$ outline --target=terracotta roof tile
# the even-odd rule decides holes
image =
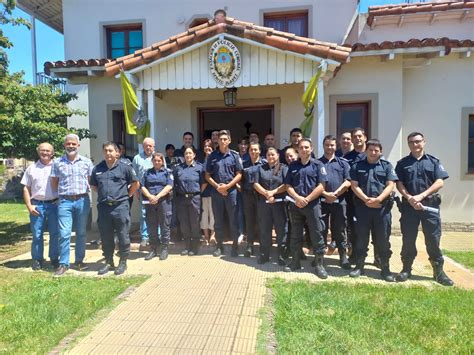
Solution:
[[[367,24],[370,26],[373,22],[375,17],[380,16],[401,15],[405,14],[424,13],[465,9],[474,9],[474,0],[465,0],[463,1],[454,1],[422,3],[402,4],[391,5],[373,6],[369,7],[367,20]]]
[[[359,52],[377,50],[395,49],[404,48],[412,48],[435,47],[444,46],[446,50],[446,54],[449,54],[452,48],[463,48],[474,47],[474,40],[466,39],[468,40],[455,40],[444,37],[437,39],[433,38],[417,39],[411,39],[407,41],[385,41],[381,43],[370,43],[366,44],[360,43],[356,43],[351,47],[353,52]],[[344,46],[350,46],[349,44]]]
[[[220,33],[227,33],[236,37],[245,38],[276,48],[302,54],[311,54],[326,59],[331,59],[343,63],[347,61],[351,49],[335,44],[297,36],[293,34],[279,31],[272,28],[264,27],[227,17],[223,23],[217,23],[212,20],[181,33],[125,56],[113,60],[107,59],[100,61],[77,61],[45,63],[45,72],[53,68],[72,67],[82,67],[103,65],[106,75],[111,76],[117,74],[122,66],[126,71],[165,57],[177,51],[188,47],[196,43],[202,42]]]

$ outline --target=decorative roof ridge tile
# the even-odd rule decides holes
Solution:
[[[440,38],[428,38],[418,39],[414,38],[407,41],[389,41],[365,43],[356,43],[352,45],[346,44],[343,46],[351,46],[352,52],[357,52],[377,50],[397,49],[404,48],[438,47],[442,46],[446,47],[448,54],[451,48],[455,48],[474,47],[474,40],[468,39],[460,40],[454,39],[450,39],[446,37]]]

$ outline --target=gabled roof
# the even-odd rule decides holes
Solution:
[[[345,63],[349,56],[351,49],[337,44],[319,41],[265,27],[227,17],[223,23],[216,23],[213,19],[179,34],[123,57],[113,60],[105,59],[97,60],[93,59],[89,60],[46,62],[44,67],[47,73],[53,68],[65,68],[97,66],[105,66],[105,75],[112,76],[118,73],[120,69],[129,70],[145,65],[201,42],[219,34],[227,34],[261,43],[274,48],[300,54],[306,54],[325,59],[331,59],[340,63]]]
[[[417,39],[411,39],[407,41],[386,41],[379,43],[374,42],[366,44],[360,43],[355,43],[353,46],[349,44],[345,46],[351,47],[353,52],[360,52],[381,50],[400,49],[414,48],[435,47],[445,47],[445,54],[448,55],[452,48],[474,48],[474,40],[455,40],[444,37],[437,39],[433,38]]]
[[[474,9],[474,0],[466,0],[464,1],[452,1],[440,2],[418,3],[401,4],[393,5],[373,6],[369,7],[367,23],[370,27],[376,17],[381,16],[402,15],[420,13],[428,13],[441,12],[453,10]]]

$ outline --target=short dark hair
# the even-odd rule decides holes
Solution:
[[[255,131],[250,132],[250,135],[253,134],[257,135],[259,138],[259,133]]]
[[[221,137],[222,135],[226,135],[230,138],[231,138],[230,131],[228,130],[223,129],[225,130],[220,130],[218,136]]]
[[[196,153],[197,152],[195,147],[194,146],[190,146],[185,148],[184,148],[183,152],[183,156],[185,154],[186,150],[191,149],[195,155]]]
[[[214,13],[214,17],[215,17],[219,14],[223,14],[225,18],[226,16],[227,18],[227,14],[225,10],[223,9],[217,9]]]
[[[381,140],[375,139],[371,139],[366,142],[366,147],[368,148],[370,146],[375,146],[379,148],[381,152],[382,150],[382,145],[380,141]]]
[[[325,141],[329,140],[332,141],[337,141],[337,138],[333,135],[326,135],[323,139],[323,143],[324,145]]]
[[[365,136],[367,137],[367,135],[364,129],[360,127],[356,127],[352,129],[350,133],[351,133],[351,136],[353,136],[356,132],[361,131],[364,135]]]
[[[160,152],[154,152],[152,155],[152,160],[154,160],[154,158],[158,157],[164,162],[165,162],[164,155]]]
[[[309,138],[303,137],[298,143],[298,148],[299,146],[302,142],[309,142],[311,147],[313,147],[313,144],[311,139]]]
[[[194,136],[192,132],[187,131],[183,133],[183,139],[184,137],[184,136],[189,135],[194,139]]]
[[[407,137],[407,141],[408,140],[411,138],[419,135],[420,136],[424,139],[424,135],[422,133],[418,132],[414,132],[410,133]]]
[[[107,142],[103,143],[102,147],[103,151],[107,146],[111,146],[113,147],[115,151],[120,151],[120,149],[117,144],[118,143],[116,143],[112,141],[105,141]]]
[[[172,144],[167,144],[165,147],[165,151],[169,150],[167,149],[171,149],[175,150],[175,146]]]
[[[301,129],[296,127],[297,128],[293,128],[290,132],[290,137],[293,133],[298,132],[296,133],[301,133],[301,134],[303,133]]]
[[[250,147],[250,146],[255,145],[257,145],[260,151],[261,151],[261,148],[260,143],[254,140],[253,140],[249,142],[249,149]]]

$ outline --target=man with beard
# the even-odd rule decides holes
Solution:
[[[76,134],[68,134],[64,139],[65,154],[54,161],[51,176],[53,189],[58,189],[59,199],[58,211],[59,233],[59,266],[54,275],[57,277],[62,276],[69,269],[70,263],[70,241],[73,223],[75,226],[76,235],[75,252],[75,265],[78,270],[85,270],[88,268],[84,263],[86,243],[86,227],[90,209],[90,202],[89,193],[90,189],[89,182],[93,167],[91,160],[77,153],[80,145],[79,138]]]

